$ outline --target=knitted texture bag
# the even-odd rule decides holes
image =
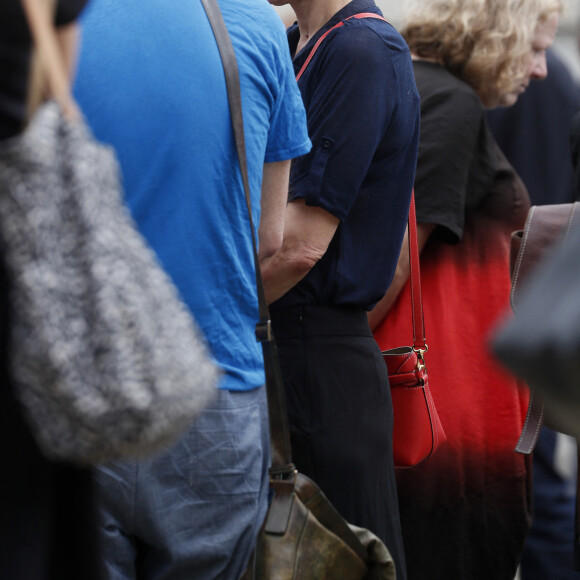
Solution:
[[[68,122],[55,102],[42,106],[24,133],[0,144],[0,235],[11,282],[11,371],[15,389],[40,446],[50,457],[84,463],[98,462],[123,456],[148,454],[174,439],[206,405],[215,389],[218,373],[186,306],[180,300],[178,292],[135,227],[121,197],[117,163],[112,150],[96,142],[82,121]]]

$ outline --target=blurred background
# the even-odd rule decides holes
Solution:
[[[569,67],[575,78],[580,82],[580,54],[578,46],[578,39],[580,35],[580,4],[579,0],[564,0],[565,8],[558,34],[554,47],[555,51],[561,56]],[[396,27],[400,25],[404,17],[405,4],[405,0],[375,0],[383,12],[384,16]],[[289,7],[285,6],[276,9],[285,23],[288,24],[293,21],[293,15],[292,11]]]

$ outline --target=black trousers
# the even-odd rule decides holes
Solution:
[[[288,409],[294,462],[300,471],[314,480],[345,519],[353,524],[370,529],[385,542],[397,565],[397,580],[405,580],[406,576],[392,453],[393,414],[387,370],[378,346],[369,328],[365,310],[355,308],[307,305],[271,312],[274,333],[277,341]]]

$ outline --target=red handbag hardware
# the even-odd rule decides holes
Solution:
[[[412,467],[430,457],[447,438],[437,412],[429,387],[424,355],[429,348],[426,344],[420,278],[420,267],[414,195],[411,198],[408,227],[409,234],[410,284],[413,336],[413,346],[390,349],[382,352],[388,371],[394,414],[393,443],[394,462],[396,467]]]
[[[424,355],[427,349],[425,338],[423,312],[420,283],[420,269],[414,198],[414,194],[411,199],[409,218],[410,283],[411,291],[413,334],[413,346],[391,349],[382,353],[388,370],[394,414],[393,446],[394,462],[396,467],[411,467],[428,458],[446,438],[428,386],[428,378],[425,366]],[[353,19],[372,18],[387,21],[382,16],[372,13],[358,13],[343,20],[324,33],[314,45],[296,77],[296,81],[299,81],[322,42],[332,31],[345,25],[346,20]]]

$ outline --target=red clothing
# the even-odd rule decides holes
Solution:
[[[496,163],[484,193],[475,210],[467,212],[459,229],[460,241],[456,244],[447,243],[450,237],[434,231],[421,255],[422,288],[428,351],[425,356],[430,386],[448,440],[433,457],[415,468],[398,470],[397,479],[409,580],[461,579],[512,580],[530,523],[530,458],[514,452],[527,407],[527,392],[518,388],[516,379],[503,370],[493,358],[487,345],[491,328],[509,309],[509,254],[510,232],[523,226],[529,203],[524,187],[497,147],[483,124],[474,145],[478,147],[486,140],[486,155]],[[387,317],[374,334],[382,350],[410,344],[412,338],[409,288],[407,284]],[[417,208],[420,222],[431,223],[453,230],[445,220],[432,216],[423,201],[427,195],[434,206],[433,198],[444,194],[444,188],[417,186],[429,181],[422,173],[420,157],[416,185]],[[422,88],[419,73],[417,79],[420,92]],[[422,132],[421,140],[431,138]],[[468,199],[470,186],[469,180],[466,187]]]

